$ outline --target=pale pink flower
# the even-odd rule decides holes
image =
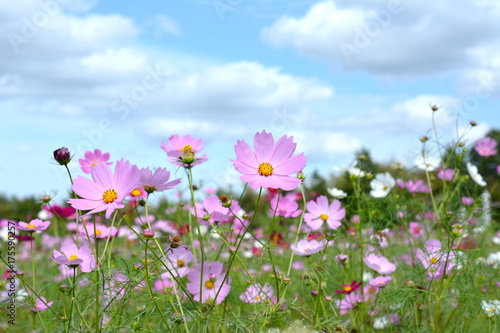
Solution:
[[[384,275],[393,273],[396,269],[396,266],[390,262],[389,261],[388,259],[382,256],[378,256],[372,253],[371,253],[363,259],[364,263],[371,269],[375,271],[380,274]]]
[[[320,196],[315,201],[311,200],[306,204],[307,212],[304,216],[304,222],[313,230],[319,230],[325,221],[331,229],[335,230],[339,228],[342,224],[340,221],[345,217],[345,209],[341,207],[340,201],[336,199],[330,204],[328,202],[328,198],[325,196]]]
[[[124,207],[123,201],[138,184],[140,175],[139,171],[135,165],[131,165],[128,161],[126,162],[122,159],[116,163],[114,173],[107,164],[103,163],[98,164],[92,168],[91,173],[93,181],[80,176],[74,180],[74,184],[71,187],[74,192],[82,198],[72,198],[67,201],[73,208],[81,210],[91,210],[85,215],[106,211],[105,218],[109,218],[116,209],[120,209]]]
[[[112,163],[107,161],[110,159],[110,153],[104,153],[103,155],[100,149],[95,149],[93,153],[92,151],[87,151],[84,153],[85,159],[79,159],[78,162],[80,163],[82,171],[86,173],[90,174],[91,172],[92,167],[102,163],[109,165],[113,164]]]
[[[273,294],[273,289],[269,283],[262,285],[257,283],[251,285],[247,287],[246,291],[240,295],[240,300],[245,303],[252,304],[259,303],[272,300]]]
[[[322,250],[323,250],[326,244],[326,240],[318,241],[314,239],[310,241],[306,240],[302,240],[298,241],[296,247],[293,243],[291,247],[295,254],[303,256],[309,256]]]
[[[41,231],[45,230],[50,226],[51,222],[49,221],[43,221],[39,219],[35,219],[33,220],[32,220],[28,223],[21,221],[20,220],[17,224],[17,229],[32,232],[37,231]]]
[[[201,263],[188,272],[188,279],[189,281],[186,285],[186,290],[193,295],[193,300],[204,303],[210,303],[214,302],[219,305],[228,296],[230,289],[230,279],[229,277],[224,281],[225,274],[223,270],[223,264],[219,262],[215,262],[205,261],[203,267],[203,271],[201,271]],[[201,290],[200,287],[200,280],[201,282]]]
[[[306,157],[302,154],[292,156],[297,145],[293,141],[293,137],[282,136],[275,144],[273,135],[264,131],[255,134],[254,141],[254,152],[244,140],[238,140],[234,148],[237,156],[235,160],[231,160],[236,170],[243,174],[240,179],[248,183],[252,189],[267,188],[282,189],[286,191],[294,190],[302,181],[302,180],[290,175],[295,174],[304,169],[306,165]]]
[[[497,141],[489,137],[484,137],[486,138],[480,139],[478,140],[474,148],[479,155],[485,157],[492,156],[496,154],[497,152],[496,148],[497,144]]]

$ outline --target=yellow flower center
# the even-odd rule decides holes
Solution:
[[[211,281],[206,281],[205,283],[205,287],[208,289],[210,289],[214,288],[214,283]]]
[[[180,259],[179,260],[178,258],[177,263],[179,267],[184,267],[185,265],[185,264],[184,260]]]
[[[70,262],[71,261],[78,259],[79,259],[78,256],[74,255],[71,255],[69,258]]]
[[[142,192],[138,189],[133,189],[135,190],[132,190],[130,194],[135,197],[141,195]]]
[[[105,191],[102,196],[104,202],[106,203],[110,203],[114,202],[117,198],[118,196],[117,192],[113,189],[109,189]]]
[[[353,289],[352,288],[350,285],[346,285],[343,287],[344,291],[349,292]]]
[[[102,234],[101,230],[97,229],[96,232],[97,235],[102,235]]]
[[[34,225],[30,223],[26,225],[26,227],[32,229],[36,227],[36,225]]]
[[[265,163],[261,163],[258,168],[258,173],[263,176],[269,176],[273,174],[273,168],[271,164],[267,162],[263,162]]]
[[[193,147],[192,146],[188,144],[189,145],[186,145],[181,149],[178,151],[184,152],[189,151],[193,151]]]
[[[256,301],[260,301],[261,300],[261,296],[257,296],[254,298]]]
[[[430,260],[430,261],[432,264],[436,264],[439,260],[439,259],[435,257],[431,257]]]
[[[326,214],[321,214],[320,217],[321,220],[326,221],[328,220],[329,216]]]

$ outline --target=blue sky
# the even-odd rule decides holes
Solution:
[[[240,186],[239,176],[228,159],[235,157],[233,147],[239,138],[250,142],[256,132],[266,129],[276,136],[294,135],[298,151],[308,155],[307,173],[317,169],[326,176],[336,167],[350,164],[356,150],[366,146],[378,161],[397,160],[411,165],[420,148],[419,138],[426,134],[433,138],[430,105],[440,105],[435,115],[441,141],[453,140],[466,131],[470,119],[479,124],[462,139],[471,144],[492,128],[500,128],[499,108],[500,86],[500,2],[496,1],[340,1],[249,0],[123,1],[49,0],[31,1],[2,0],[0,4],[0,109],[3,117],[0,123],[3,162],[0,166],[1,193],[22,196],[56,193],[56,200],[63,201],[68,192],[69,182],[63,169],[51,162],[52,151],[66,145],[76,157],[70,166],[74,176],[82,174],[77,161],[88,148],[110,152],[113,162],[124,157],[140,167],[166,167],[180,177],[182,173],[169,164],[159,145],[173,134],[190,134],[204,140],[209,162],[195,168],[195,177],[206,186]]]

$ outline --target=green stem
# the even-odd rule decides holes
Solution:
[[[170,328],[166,319],[157,302],[156,296],[154,296],[151,284],[149,272],[149,265],[147,253],[148,251],[148,247],[147,245],[148,241],[146,238],[146,244],[144,254],[144,261],[146,276],[146,282],[149,294],[154,303],[157,310],[159,312],[162,319],[169,332],[171,332]]]

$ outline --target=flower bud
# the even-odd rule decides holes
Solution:
[[[70,162],[71,158],[70,152],[69,152],[68,148],[64,147],[58,149],[53,152],[54,158],[60,165],[66,165]]]
[[[438,111],[439,109],[440,108],[436,105],[432,105],[434,106],[431,106],[431,110],[434,112]]]
[[[143,236],[148,239],[150,239],[154,237],[154,233],[155,234],[153,230],[149,228],[147,228],[143,230]]]
[[[424,136],[420,138],[420,141],[424,143],[425,142],[429,140],[429,137],[428,136]]]
[[[470,125],[473,127],[477,126],[477,122],[475,121],[470,121]]]

